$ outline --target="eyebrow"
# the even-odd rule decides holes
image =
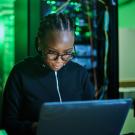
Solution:
[[[73,50],[73,48],[69,48],[69,49],[64,50],[64,52],[71,51]],[[53,48],[47,48],[53,51],[57,52],[59,51]]]

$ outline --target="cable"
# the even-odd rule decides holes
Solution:
[[[93,68],[93,73],[94,83],[96,95],[97,95],[98,91],[97,79],[96,74],[96,70],[97,69]],[[94,17],[93,22],[94,20],[94,27],[96,28],[97,27],[96,24],[96,2],[94,1],[93,6],[94,8],[93,9]],[[92,23],[91,22],[90,16],[87,15],[88,24],[89,32],[91,32],[92,34],[93,36],[93,34],[91,26]],[[92,36],[90,36],[90,43],[92,50],[91,48],[92,52],[93,55],[94,48],[93,41],[93,40]],[[86,7],[88,14],[90,12],[90,8],[87,0],[86,3]],[[92,55],[92,64],[94,63],[94,56]]]
[[[111,0],[111,3],[114,7],[116,4],[115,0]],[[100,2],[104,5],[106,5],[106,3],[102,0],[97,0]]]
[[[102,0],[98,0],[99,2],[105,6],[104,19],[104,27],[105,41],[105,49],[104,64],[104,70],[103,68],[104,71],[103,84],[100,89],[101,90],[97,91],[97,95],[98,99],[103,99],[108,88],[108,82],[109,84],[107,73],[108,59],[109,44],[109,39],[108,35],[109,27],[109,14],[108,7],[104,1]],[[114,4],[113,2],[112,4]]]
[[[56,12],[57,13],[61,10],[63,9],[69,4],[70,0],[67,0],[64,4],[57,9]]]
[[[105,62],[104,71],[104,77],[107,78],[107,60],[108,56],[109,44],[108,32],[109,28],[109,13],[107,5],[106,8],[104,15],[104,25],[105,39],[106,39],[105,44],[105,51],[104,64]]]
[[[109,30],[109,13],[107,5],[105,5],[104,20],[104,26],[105,40],[105,49],[104,64],[104,79],[103,86],[101,88],[101,94],[99,99],[102,99],[104,97],[106,90],[107,92],[108,86],[108,82],[109,84],[107,73],[108,58],[109,44],[108,32]]]
[[[97,0],[104,5],[107,4],[102,0]]]

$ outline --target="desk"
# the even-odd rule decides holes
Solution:
[[[133,113],[135,118],[135,87],[120,87],[119,90],[121,99],[122,98],[132,98],[133,99],[133,103],[132,107],[134,111]]]
[[[133,108],[129,110],[128,114],[123,127],[121,133],[121,135],[133,132],[134,134],[135,132],[135,121],[134,112]]]

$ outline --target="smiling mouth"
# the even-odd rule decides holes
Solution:
[[[52,66],[57,69],[58,69],[62,67],[62,65],[60,66]]]
[[[52,64],[53,68],[58,69],[62,67],[64,65],[53,65]]]

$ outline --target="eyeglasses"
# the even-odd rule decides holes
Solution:
[[[44,53],[47,57],[48,59],[53,60],[57,60],[60,56],[63,61],[67,61],[71,60],[74,56],[74,53],[72,51],[61,54],[55,51],[51,50],[46,50],[48,51],[44,51]]]

